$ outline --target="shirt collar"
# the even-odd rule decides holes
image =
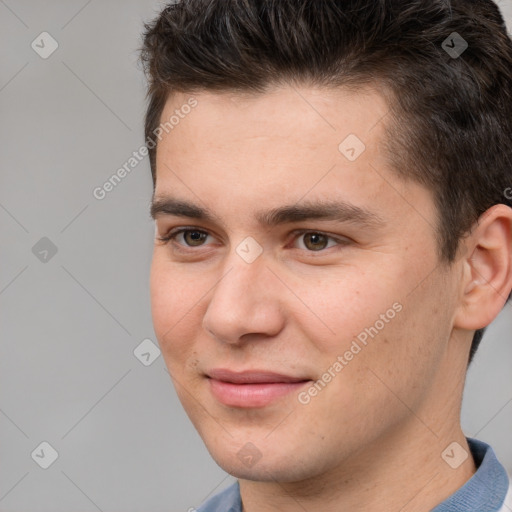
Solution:
[[[461,512],[469,510],[477,512],[495,512],[499,510],[504,501],[509,485],[509,478],[504,468],[498,460],[492,447],[484,442],[470,437],[466,437],[469,446],[477,469],[474,475],[461,487],[438,506],[430,512]]]
[[[211,498],[198,509],[197,512],[242,512],[242,507],[240,493],[239,483],[237,480],[235,483]]]

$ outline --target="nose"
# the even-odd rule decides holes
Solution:
[[[212,336],[223,343],[240,344],[256,335],[262,337],[276,336],[284,326],[284,318],[282,305],[279,299],[280,293],[284,293],[283,286],[268,267],[263,255],[251,263],[248,263],[234,253],[225,267],[226,271],[214,287],[203,318],[203,327]]]

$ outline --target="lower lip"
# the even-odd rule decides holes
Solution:
[[[238,384],[221,381],[209,378],[211,391],[218,401],[228,406],[249,408],[250,407],[263,407],[280,398],[299,389],[311,381],[291,382],[244,384]]]

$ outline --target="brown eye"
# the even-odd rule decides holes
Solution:
[[[187,245],[192,246],[197,246],[201,245],[208,235],[204,232],[192,230],[183,231],[183,237]]]
[[[299,230],[293,233],[295,234],[294,243],[295,247],[306,251],[307,252],[323,252],[328,249],[338,246],[339,247],[350,245],[350,239],[343,237],[336,237],[322,232],[303,230]]]
[[[307,233],[303,235],[304,245],[310,250],[315,251],[322,250],[326,248],[328,243],[329,237],[320,233]]]
[[[199,230],[193,229],[182,228],[172,231],[165,236],[156,238],[165,244],[172,242],[180,246],[183,245],[187,247],[197,247],[203,245],[204,240],[209,236],[206,232]],[[181,237],[186,240],[184,242],[180,241]]]

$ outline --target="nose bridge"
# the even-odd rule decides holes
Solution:
[[[269,285],[269,279],[272,274],[266,267],[265,259],[260,254],[255,258],[244,258],[252,250],[250,246],[248,251],[240,255],[237,251],[240,247],[247,250],[247,246],[241,244],[232,253],[226,262],[224,274],[214,287],[203,320],[203,327],[218,339],[227,342],[236,342],[246,333],[257,333],[274,334],[279,327],[279,309],[276,297],[272,297],[272,290]]]

